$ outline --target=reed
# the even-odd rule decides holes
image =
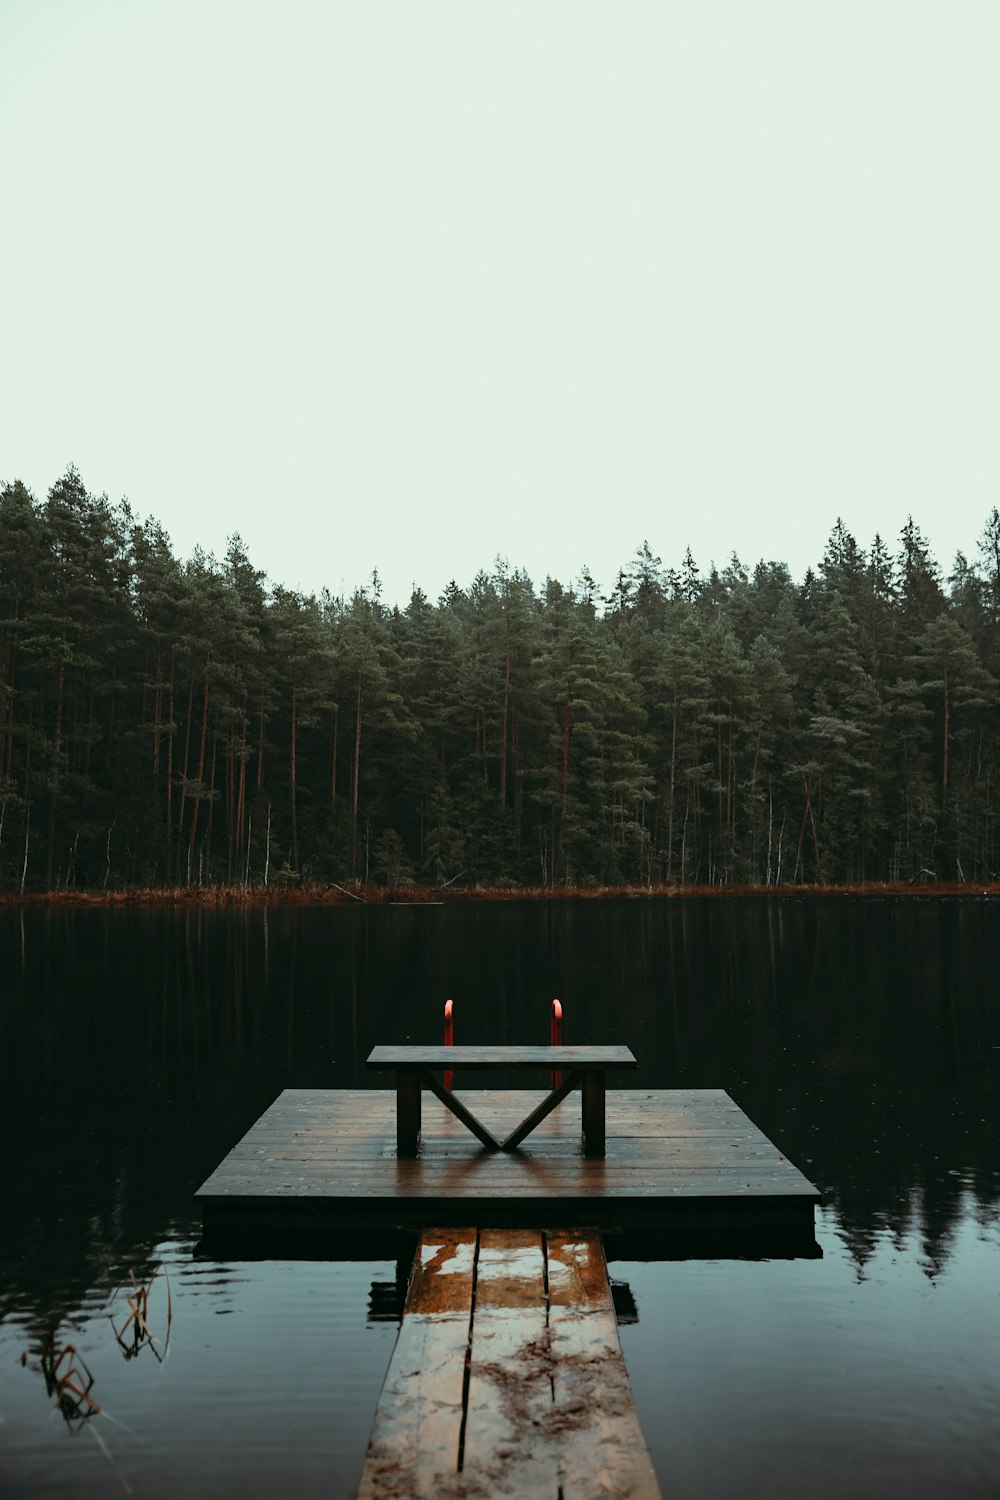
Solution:
[[[346,887],[318,882],[286,886],[190,886],[167,888],[135,888],[15,893],[0,893],[0,907],[181,907],[220,908],[311,907],[357,905],[418,905],[463,902],[545,902],[622,899],[630,900],[754,897],[862,896],[875,897],[967,897],[1000,895],[1000,883],[963,883],[929,880],[918,882],[778,885],[728,884],[724,885],[498,886],[471,884],[466,886]]]
[[[169,1351],[172,1322],[172,1298],[166,1270],[162,1263],[153,1270],[148,1282],[140,1282],[130,1269],[131,1291],[125,1294],[129,1312],[120,1329],[116,1327],[113,1314],[109,1313],[116,1340],[126,1359],[135,1358],[145,1346],[150,1348],[159,1363],[163,1362]],[[162,1343],[152,1329],[149,1320],[149,1298],[157,1277],[162,1270],[166,1291],[166,1317],[165,1336]],[[113,1306],[115,1300],[126,1284],[120,1283],[110,1299],[109,1307]]]

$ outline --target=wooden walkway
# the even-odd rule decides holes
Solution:
[[[659,1500],[660,1492],[636,1415],[621,1351],[600,1236],[594,1232],[448,1229],[423,1232],[415,1260],[401,1327],[375,1420],[357,1500],[399,1500],[422,1495],[484,1500],[497,1496],[559,1500],[618,1497]]]
[[[583,1155],[579,1109],[569,1100],[545,1119],[517,1151],[488,1152],[436,1098],[425,1094],[419,1155],[409,1160],[397,1157],[394,1092],[374,1089],[353,1091],[285,1090],[198,1191],[207,1246],[225,1248],[225,1253],[253,1254],[255,1244],[312,1235],[328,1255],[366,1229],[393,1227],[411,1233],[440,1224],[534,1227],[586,1224],[601,1230],[715,1230],[723,1236],[765,1230],[812,1236],[816,1190],[722,1090],[608,1090],[606,1108],[606,1155],[595,1159]],[[503,1139],[544,1095],[542,1091],[459,1090],[492,1133]]]
[[[424,1495],[483,1500],[496,1496],[554,1500],[659,1499],[659,1491],[635,1412],[619,1341],[601,1236],[613,1235],[620,1254],[631,1232],[643,1234],[641,1255],[684,1255],[687,1234],[716,1234],[709,1254],[817,1254],[812,1223],[817,1191],[722,1090],[613,1090],[604,1097],[603,1155],[585,1154],[579,1109],[537,1110],[546,1092],[520,1089],[461,1091],[492,1144],[521,1140],[513,1149],[488,1149],[432,1090],[420,1094],[420,1134],[403,1132],[415,1156],[399,1153],[396,1094],[393,1090],[285,1090],[199,1189],[207,1252],[230,1255],[315,1253],[326,1259],[383,1254],[387,1235],[417,1247],[402,1322],[374,1425],[358,1500],[401,1500]],[[650,1232],[662,1233],[667,1249],[650,1249]],[[539,1122],[525,1139],[517,1128],[535,1115]]]

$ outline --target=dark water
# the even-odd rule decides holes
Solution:
[[[381,1318],[397,1268],[391,1262],[216,1262],[197,1259],[192,1192],[282,1087],[369,1084],[362,1062],[376,1040],[438,1040],[442,1001],[454,996],[458,1041],[545,1041],[551,996],[564,1000],[569,1042],[627,1041],[640,1059],[639,1085],[724,1087],[821,1189],[820,1260],[616,1263],[613,1274],[630,1282],[640,1317],[621,1331],[638,1407],[664,1492],[672,1497],[1000,1495],[1000,1038],[998,905],[986,900],[866,901],[835,899],[489,905],[274,912],[0,912],[0,1105],[4,1139],[0,1253],[0,1494],[7,1496],[174,1496],[182,1483],[198,1496],[352,1495],[396,1328]],[[146,1285],[145,1338],[127,1301]]]

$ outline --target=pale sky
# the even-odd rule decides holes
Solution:
[[[386,600],[405,603],[414,580],[434,599],[451,577],[464,586],[499,554],[534,577],[572,581],[585,563],[605,589],[645,537],[664,561],[783,558],[797,577],[817,561],[838,513],[864,546],[878,530],[893,544],[911,512],[947,571],[957,548],[970,554],[1000,491],[1000,7],[996,0],[504,0],[0,0],[0,480],[22,478],[40,497],[72,461],[89,489],[159,518],[183,557],[198,544],[221,555],[235,530],[270,577],[291,587],[349,592],[379,568]]]

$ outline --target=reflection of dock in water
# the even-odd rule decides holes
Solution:
[[[539,1123],[516,1149],[487,1149],[449,1108],[438,1087],[413,1106],[419,1131],[416,1155],[400,1155],[397,1137],[397,1093],[390,1090],[285,1090],[198,1191],[208,1252],[233,1256],[311,1254],[325,1259],[413,1254],[400,1331],[375,1420],[360,1496],[398,1497],[432,1493],[471,1500],[496,1494],[562,1496],[618,1494],[652,1499],[660,1494],[637,1421],[620,1347],[605,1254],[647,1258],[814,1255],[814,1188],[722,1090],[609,1090],[603,1098],[603,1155],[585,1154],[579,1112],[568,1106],[541,1116],[544,1091],[494,1088],[462,1092],[465,1108],[497,1143],[518,1135],[521,1121],[539,1115]]]

